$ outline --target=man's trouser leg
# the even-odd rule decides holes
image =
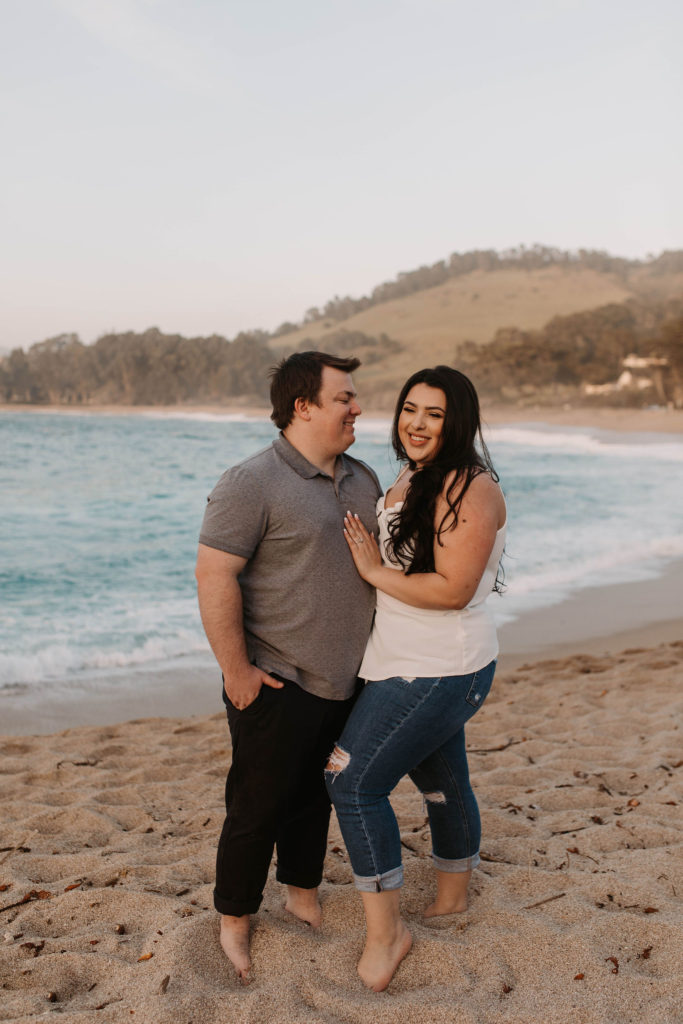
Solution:
[[[324,766],[354,701],[332,701],[313,696],[289,681],[281,691],[264,686],[253,704],[241,712],[229,704],[227,710],[233,749],[232,763],[226,784],[226,817],[218,848],[214,905],[220,913],[238,916],[258,911],[275,843],[278,851],[278,881],[304,888],[314,888],[321,882],[330,811],[323,775]]]

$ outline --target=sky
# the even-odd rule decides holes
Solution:
[[[105,332],[157,328],[193,336],[274,327],[337,295],[359,296],[398,274],[466,250],[541,243],[566,249],[593,248],[635,258],[683,247],[683,133],[679,130],[683,93],[683,6],[676,0],[334,0],[4,0],[0,13],[0,216],[1,220],[0,351],[71,331],[89,343]]]

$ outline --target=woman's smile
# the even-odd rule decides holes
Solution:
[[[446,396],[442,390],[419,382],[408,392],[398,419],[398,429],[399,437],[407,456],[412,462],[422,465],[433,459],[440,448],[446,408]]]

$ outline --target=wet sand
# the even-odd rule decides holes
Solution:
[[[530,424],[558,427],[591,428],[632,433],[662,433],[683,434],[683,410],[658,407],[647,409],[623,409],[564,406],[560,408],[530,405],[526,407],[491,404],[484,401],[482,405],[482,417],[485,424],[492,426]],[[270,406],[232,404],[214,405],[133,406],[96,404],[84,406],[20,405],[22,404],[0,404],[0,413],[9,412],[59,413],[66,415],[96,414],[121,415],[140,414],[161,416],[203,414],[252,418],[269,418]],[[363,405],[364,419],[391,419],[392,408],[376,409]]]

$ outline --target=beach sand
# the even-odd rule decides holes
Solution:
[[[552,427],[589,428],[630,433],[658,433],[683,434],[683,409],[656,407],[644,409],[597,407],[576,407],[568,405],[561,407],[534,405],[525,406],[499,405],[482,401],[482,421],[487,426],[497,426],[526,424],[545,425]],[[0,413],[27,412],[72,415],[93,414],[126,415],[130,414],[165,416],[196,414],[253,418],[269,418],[271,407],[240,404],[210,405],[181,404],[173,406],[135,406],[95,404],[82,406],[31,405],[15,403],[0,404]],[[363,405],[363,420],[378,419],[391,420],[393,408],[374,409]]]
[[[683,863],[681,819],[683,759],[680,725],[683,640],[603,655],[575,654],[501,670],[487,704],[467,728],[471,770],[483,819],[482,864],[474,873],[468,914],[429,927],[419,916],[433,889],[423,800],[407,780],[393,796],[402,834],[406,872],[403,908],[416,942],[385,994],[366,992],[354,971],[363,941],[362,913],[334,818],[322,890],[325,923],[317,934],[282,911],[282,890],[271,875],[253,930],[254,982],[242,989],[219,949],[211,895],[215,851],[223,814],[223,783],[230,756],[225,716],[141,719],[123,724],[74,728],[58,734],[0,739],[2,826],[0,862],[0,1021],[23,1022],[53,1018],[66,1022],[140,1021],[146,1024],[387,1022],[544,1024],[604,1022],[670,1024],[682,1018],[681,984]]]

